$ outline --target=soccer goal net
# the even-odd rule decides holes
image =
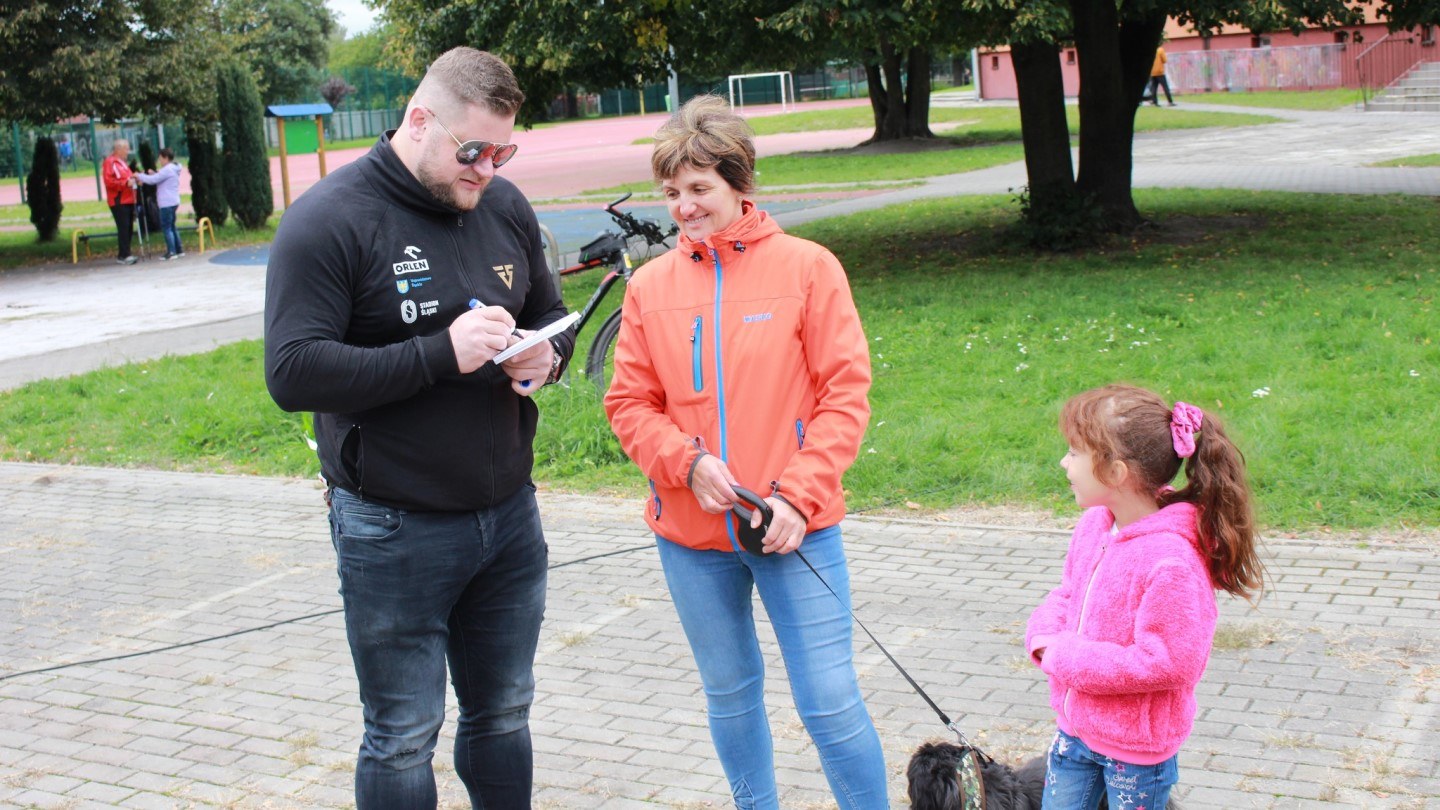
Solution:
[[[783,111],[790,112],[795,102],[795,94],[793,78],[790,71],[771,72],[737,75],[729,75],[728,80],[729,99],[732,109],[744,109],[746,84],[750,82],[752,98],[763,93],[766,98],[773,98],[774,82],[778,80],[780,92],[780,101]],[[763,84],[759,84],[760,80],[765,80]]]

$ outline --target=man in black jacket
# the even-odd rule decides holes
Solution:
[[[437,800],[431,761],[443,718],[447,659],[460,706],[454,765],[475,806],[495,810],[529,808],[533,767],[528,719],[534,689],[533,664],[544,606],[547,556],[530,476],[538,412],[529,395],[558,377],[573,348],[574,332],[565,331],[498,365],[491,361],[500,351],[567,313],[545,265],[536,215],[516,187],[495,172],[516,153],[509,141],[523,96],[508,66],[488,53],[457,47],[434,61],[410,101],[398,130],[383,135],[368,155],[321,180],[285,212],[269,257],[265,313],[266,378],[273,399],[285,410],[313,412],[350,644],[363,704],[365,731],[355,774],[358,809],[435,808]]]

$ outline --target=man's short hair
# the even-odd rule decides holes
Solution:
[[[501,60],[492,54],[469,47],[461,46],[447,51],[430,64],[414,95],[421,103],[443,107],[441,111],[459,113],[458,106],[480,105],[496,115],[511,116],[516,114],[525,98],[511,69]]]
[[[169,147],[162,147],[158,152],[158,156],[166,159],[172,161],[174,160],[174,151]]]
[[[703,170],[713,168],[736,191],[746,195],[754,190],[755,149],[751,129],[744,119],[732,111],[726,101],[715,95],[700,95],[686,102],[655,134],[655,146],[652,155],[652,172],[657,182],[671,179],[685,167]]]

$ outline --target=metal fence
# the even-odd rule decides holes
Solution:
[[[1325,89],[1346,86],[1349,75],[1353,75],[1353,46],[1342,44],[1178,52],[1168,56],[1167,75],[1172,88],[1176,93],[1239,92],[1259,90],[1300,90]]]

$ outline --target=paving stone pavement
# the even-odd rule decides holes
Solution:
[[[343,627],[321,493],[313,481],[6,463],[0,474],[0,808],[348,807],[361,718]],[[1201,715],[1182,755],[1182,798],[1189,808],[1422,808],[1439,806],[1440,652],[1440,561],[1433,547],[1357,546],[1286,540],[1267,543],[1274,590],[1256,607],[1224,597],[1217,649],[1200,689]],[[709,742],[699,684],[636,503],[542,491],[540,498],[553,569],[537,668],[535,808],[726,808],[725,782]],[[860,516],[845,521],[857,612],[947,711],[994,754],[1010,759],[1042,752],[1052,728],[1041,677],[1023,656],[1023,619],[1059,576],[1066,532]],[[945,731],[871,643],[857,633],[857,665],[887,756],[894,808],[906,807],[901,772],[912,747]],[[767,687],[785,809],[832,808],[815,754],[790,704],[776,647],[762,618],[762,635],[771,674]],[[448,722],[436,760],[443,807],[467,805],[447,756],[454,738]],[[186,645],[125,659],[16,676],[28,670],[172,646]],[[186,643],[306,616],[314,617],[196,645]],[[629,549],[625,554],[565,565],[592,555]]]

